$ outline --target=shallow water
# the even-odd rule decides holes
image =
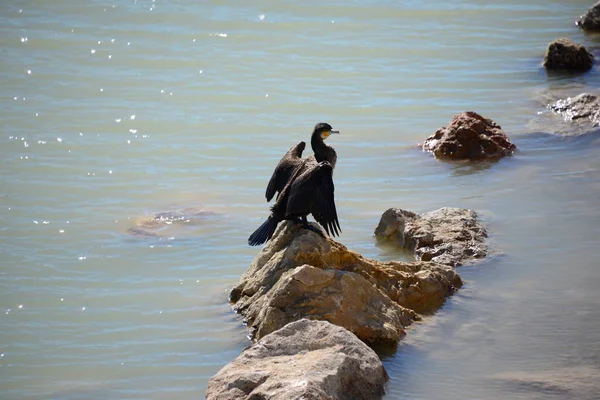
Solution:
[[[473,208],[484,217],[495,253],[487,262],[459,270],[466,284],[437,314],[414,326],[396,352],[383,358],[391,378],[387,399],[502,398],[586,398],[569,388],[515,383],[505,373],[557,371],[570,368],[600,369],[600,272],[598,268],[600,227],[600,137],[596,134],[570,138],[547,135],[564,124],[543,107],[550,99],[599,87],[600,70],[577,76],[547,75],[539,65],[548,42],[562,35],[600,49],[600,37],[579,33],[572,21],[590,6],[589,1],[429,1],[301,2],[261,1],[256,3],[129,1],[125,3],[60,1],[48,3],[20,1],[0,4],[0,266],[0,391],[9,399],[196,398],[203,396],[208,379],[247,345],[245,328],[227,304],[227,294],[259,250],[245,245],[247,235],[261,223],[269,211],[262,194],[275,164],[287,148],[308,137],[315,122],[327,121],[343,133],[329,140],[339,154],[335,175],[337,205],[343,232],[341,242],[369,257],[385,260],[407,258],[400,251],[378,246],[371,235],[382,212],[391,206],[424,212],[444,206]],[[452,114],[471,109],[497,121],[521,149],[515,156],[493,164],[464,165],[439,163],[413,146],[450,120]],[[175,212],[189,208],[209,210],[216,214],[150,229],[154,236],[133,233],[157,212]]]

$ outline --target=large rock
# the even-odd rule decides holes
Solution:
[[[220,370],[216,375],[209,380],[206,395],[207,400],[259,399],[263,400],[278,399],[284,400],[303,399],[309,400],[326,399],[352,400],[367,399],[380,399],[383,395],[387,374],[376,353],[363,343],[354,335],[345,329],[327,322],[302,319],[286,326],[266,336],[248,347],[233,361]]]
[[[582,29],[590,31],[600,31],[600,1],[597,1],[585,14],[581,15],[579,19],[576,21],[576,25],[580,26]]]
[[[401,246],[414,252],[416,258],[423,261],[431,261],[456,267],[468,261],[485,257],[488,251],[485,241],[487,235],[486,231],[480,224],[474,211],[466,209],[446,207],[420,215],[404,210],[396,208],[390,208],[384,212],[374,233],[378,238],[393,239]]]
[[[600,97],[594,94],[584,93],[577,96],[559,100],[549,107],[554,111],[564,116],[565,121],[571,122],[575,122],[590,125],[595,127],[600,125]]]
[[[472,160],[491,158],[497,158],[511,154],[516,150],[516,146],[511,142],[500,126],[490,119],[485,118],[474,112],[469,111],[454,116],[449,125],[439,129],[431,136],[425,140],[422,146],[423,150],[432,152],[436,158],[443,158],[459,160],[467,159]]]
[[[348,329],[369,344],[395,345],[404,335],[404,328],[418,318],[417,312],[431,312],[442,304],[446,296],[463,284],[453,268],[433,263],[418,262],[414,263],[382,262],[366,258],[329,238],[325,238],[292,222],[284,222],[279,227],[272,238],[257,256],[230,295],[235,310],[243,314],[254,338],[261,338],[291,322],[304,318],[325,320]]]
[[[576,43],[566,38],[560,38],[551,42],[548,46],[544,60],[543,65],[547,70],[554,70],[565,71],[582,72],[587,71],[592,68],[594,57],[584,46]]]

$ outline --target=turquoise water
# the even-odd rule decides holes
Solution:
[[[594,49],[599,47],[600,38],[577,31],[572,21],[590,6],[590,1],[410,1],[316,2],[263,1],[254,3],[177,1],[77,2],[64,0],[50,3],[18,1],[0,4],[0,312],[0,390],[6,399],[202,398],[208,379],[248,345],[241,319],[231,312],[226,296],[259,250],[246,246],[246,238],[269,213],[263,193],[275,164],[288,148],[309,136],[314,123],[324,120],[343,133],[329,139],[339,156],[334,178],[343,244],[367,256],[385,260],[403,258],[403,253],[377,246],[372,234],[382,212],[391,206],[422,212],[446,206],[474,208],[487,223],[494,254],[486,263],[460,270],[466,284],[438,313],[411,329],[403,345],[383,359],[391,377],[387,399],[443,399],[451,397],[486,399],[574,398],[572,392],[512,384],[496,377],[507,372],[552,371],[575,367],[600,368],[599,222],[600,148],[597,134],[569,138],[547,135],[565,124],[544,109],[549,100],[599,87],[599,67],[580,76],[548,76],[540,66],[547,43],[563,35]],[[521,150],[514,156],[494,164],[465,165],[439,163],[414,146],[465,109],[475,111],[498,122]],[[152,214],[192,208],[212,213],[184,216],[189,222],[147,226]]]

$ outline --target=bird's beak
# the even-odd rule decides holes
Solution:
[[[341,133],[337,130],[332,130],[328,133],[333,134],[339,134]]]

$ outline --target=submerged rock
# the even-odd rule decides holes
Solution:
[[[329,238],[325,238],[292,222],[286,221],[279,226],[273,237],[257,256],[230,295],[235,310],[244,315],[253,337],[259,339],[291,322],[304,318],[325,320],[348,329],[369,344],[395,345],[404,335],[404,328],[419,318],[417,313],[433,311],[442,304],[446,296],[463,284],[453,268],[434,263],[417,262],[413,263],[391,262],[381,262],[366,258]]]
[[[579,19],[575,23],[580,27],[585,30],[592,31],[600,31],[600,1],[597,1],[585,14],[581,15]]]
[[[376,353],[345,329],[327,322],[301,319],[286,326],[266,336],[248,347],[233,361],[222,369],[209,380],[206,395],[207,400],[260,399],[268,400],[273,399],[337,399],[341,400],[378,399],[384,395],[384,385],[388,378],[385,370]]]
[[[477,215],[474,211],[466,209],[445,207],[440,209],[419,215],[412,212],[396,208],[390,208],[384,212],[375,231],[376,237],[396,240],[403,247],[413,252],[416,258],[423,261],[431,261],[455,267],[459,266],[468,261],[485,257],[488,252],[485,240],[488,234],[478,221]]]
[[[500,126],[490,119],[485,118],[474,112],[470,111],[455,115],[448,126],[438,129],[433,135],[426,139],[422,145],[423,150],[432,152],[436,158],[443,158],[459,160],[477,160],[489,158],[497,158],[512,154],[516,150],[516,146],[511,142]]]
[[[560,70],[578,72],[585,72],[592,68],[594,57],[584,46],[576,43],[566,38],[560,38],[551,42],[548,46],[544,60],[543,65],[547,70]]]
[[[595,127],[600,126],[600,96],[594,94],[584,93],[573,97],[559,100],[550,107],[553,111],[562,115],[566,121],[587,124]]]
[[[160,237],[162,232],[170,226],[179,225],[190,225],[218,216],[218,214],[212,211],[194,207],[173,211],[158,212],[149,217],[140,218],[136,222],[136,226],[130,228],[126,231],[133,236],[146,237]]]
[[[521,371],[513,371],[491,375],[490,379],[505,384],[507,388],[519,393],[530,393],[532,399],[545,399],[554,397],[584,400],[598,400],[600,391],[600,367],[593,365],[582,365],[580,366],[571,366],[549,370]]]

